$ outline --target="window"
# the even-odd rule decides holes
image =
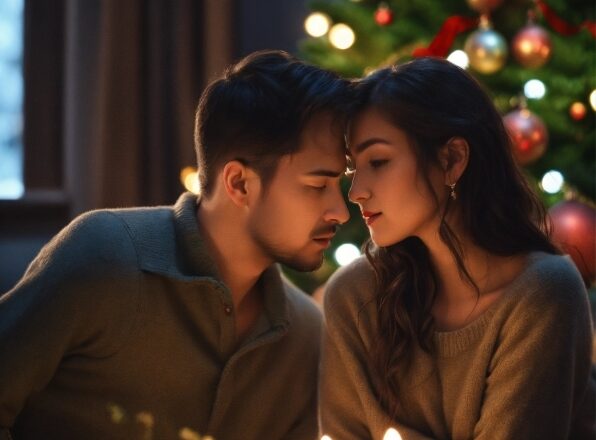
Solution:
[[[0,159],[0,199],[14,199],[19,198],[24,194],[23,175],[23,150],[22,146],[23,118],[23,75],[22,71],[23,49],[23,7],[24,0],[2,0],[0,4]]]

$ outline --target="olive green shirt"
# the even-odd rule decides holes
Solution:
[[[10,428],[14,439],[175,439],[210,434],[217,440],[262,439],[312,439],[316,437],[316,386],[321,320],[319,311],[310,298],[281,278],[278,267],[267,268],[258,283],[264,295],[264,311],[249,336],[239,343],[235,338],[234,309],[230,292],[222,282],[200,236],[196,216],[197,197],[186,192],[173,207],[142,208],[92,211],[74,220],[41,251],[17,285],[0,299],[0,427]]]

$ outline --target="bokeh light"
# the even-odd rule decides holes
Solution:
[[[389,428],[385,433],[383,439],[384,440],[402,440],[402,437],[397,430],[393,428]]]
[[[463,69],[467,69],[469,65],[469,58],[467,54],[462,50],[454,50],[447,58],[447,60]]]
[[[188,166],[181,170],[180,175],[180,179],[183,185],[187,190],[192,192],[198,194],[200,190],[199,185],[198,177],[198,173],[196,167]]]
[[[340,266],[344,266],[349,264],[356,259],[361,255],[360,251],[356,245],[350,243],[346,243],[339,246],[336,250],[334,254],[334,258]]]
[[[546,92],[546,87],[542,81],[535,79],[533,79],[526,82],[524,86],[524,95],[529,99],[539,99],[543,98]]]
[[[542,178],[541,183],[542,189],[546,192],[550,194],[554,194],[558,193],[561,189],[564,183],[564,177],[559,171],[555,170],[551,170],[546,172]]]
[[[318,12],[314,12],[309,15],[306,19],[304,25],[306,32],[310,35],[314,37],[319,37],[325,35],[329,30],[331,24],[331,20],[329,16],[323,13]]]
[[[355,40],[355,35],[352,29],[348,25],[341,23],[339,23],[330,28],[329,35],[329,39],[332,45],[337,48],[343,50],[350,48],[354,44]]]

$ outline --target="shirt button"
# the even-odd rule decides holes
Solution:
[[[225,315],[230,315],[232,313],[232,309],[230,305],[225,305],[224,310],[224,312],[227,314]]]

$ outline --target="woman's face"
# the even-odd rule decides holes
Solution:
[[[361,113],[353,120],[348,135],[349,156],[355,170],[349,196],[351,201],[358,204],[369,229],[373,241],[379,246],[385,247],[396,243],[410,236],[417,236],[425,241],[437,235],[440,222],[439,206],[443,206],[447,195],[444,172],[436,165],[430,165],[428,178],[438,198],[432,194],[422,173],[417,167],[417,159],[405,132],[387,121],[379,110],[367,109]]]

